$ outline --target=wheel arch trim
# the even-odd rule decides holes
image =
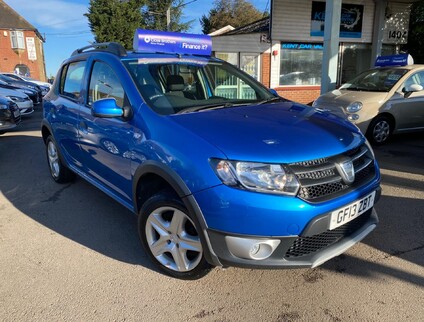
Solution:
[[[140,180],[144,175],[153,174],[159,176],[170,185],[181,199],[187,209],[197,220],[203,233],[201,234],[204,244],[207,248],[204,253],[207,261],[214,266],[222,266],[217,256],[213,250],[207,231],[208,226],[201,210],[191,191],[179,175],[174,171],[165,165],[156,161],[147,161],[138,167],[133,176],[133,199],[134,209],[137,215],[138,215],[141,205],[139,206],[137,202],[138,185]]]

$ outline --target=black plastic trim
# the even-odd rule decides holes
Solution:
[[[208,229],[210,239],[220,262],[225,266],[231,266],[247,268],[278,268],[282,269],[287,268],[302,268],[315,267],[317,263],[321,263],[323,258],[326,260],[335,256],[339,255],[339,248],[349,244],[363,233],[372,231],[378,223],[378,217],[373,207],[369,217],[362,227],[347,237],[343,238],[337,242],[316,252],[299,257],[285,258],[287,252],[298,237],[298,236],[279,237],[273,236],[255,236],[231,234],[224,232]],[[252,260],[235,257],[228,249],[225,238],[226,236],[230,236],[246,238],[261,239],[277,239],[281,242],[270,257],[264,260]],[[328,227],[327,225],[319,234],[327,231]]]

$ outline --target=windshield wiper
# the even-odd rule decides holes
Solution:
[[[281,97],[273,97],[266,99],[257,103],[256,104],[259,105],[269,103],[276,101],[279,101],[284,100],[285,102],[285,99]],[[256,103],[252,103],[254,104]]]
[[[228,103],[217,103],[213,104],[203,105],[192,107],[187,108],[177,112],[177,114],[181,114],[193,112],[202,111],[200,110],[215,109],[224,108],[236,106],[244,105],[246,104],[236,104],[230,103],[226,102]]]

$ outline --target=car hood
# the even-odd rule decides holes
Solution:
[[[324,109],[328,108],[329,109],[347,107],[351,103],[356,102],[360,102],[365,105],[370,104],[381,103],[386,100],[386,99],[389,94],[388,92],[380,92],[358,91],[352,91],[343,89],[341,90],[334,90],[325,94],[321,95],[316,101],[317,102],[313,105]]]
[[[173,120],[194,134],[201,137],[218,148],[230,159],[263,162],[288,163],[325,157],[341,153],[356,146],[364,140],[358,129],[349,122],[329,113],[320,111],[310,107],[291,102],[285,102],[253,106],[235,107],[176,115],[171,116]]]
[[[13,96],[21,98],[25,98],[29,97],[27,95],[23,93],[18,90],[14,90],[1,87],[0,88],[0,95],[7,96]]]

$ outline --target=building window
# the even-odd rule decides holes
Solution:
[[[371,65],[371,45],[367,44],[351,44],[345,43],[342,45],[342,49],[341,66],[342,66],[340,79],[342,84],[343,84],[351,80],[359,74],[364,71],[369,69]]]
[[[238,53],[217,52],[216,52],[215,55],[216,57],[229,63],[235,66],[238,66]]]
[[[23,76],[30,77],[30,70],[28,66],[24,64],[17,64],[14,69],[15,74],[17,74]]]
[[[22,31],[11,31],[10,33],[11,39],[11,43],[12,49],[25,49],[24,34]]]
[[[280,74],[279,85],[284,86],[300,85],[319,86],[321,82],[322,59],[323,55],[323,45],[314,43],[281,43],[280,68]]]
[[[241,53],[240,60],[240,68],[245,72],[254,78],[258,81],[260,81],[259,72],[259,56],[258,54],[250,53]]]
[[[215,55],[216,57],[225,61],[241,69],[248,74],[257,80],[260,81],[259,63],[259,59],[260,55],[256,53],[236,53],[216,52]],[[238,60],[240,55],[240,61]]]

